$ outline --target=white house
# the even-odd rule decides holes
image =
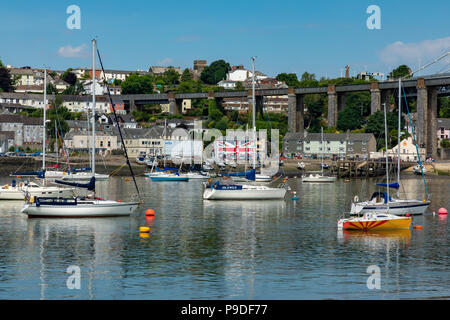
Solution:
[[[412,162],[417,162],[418,160],[417,149],[412,137],[408,137],[408,138],[401,141],[400,146],[400,157],[401,161]],[[398,150],[399,146],[398,145],[388,150],[388,157],[395,158],[395,160],[398,156]],[[370,152],[370,159],[377,159],[385,157],[384,151],[380,152]],[[419,148],[419,152],[421,160],[424,161],[426,158],[426,148]]]
[[[408,138],[401,141],[400,146],[400,157],[401,161],[414,161],[414,162],[418,161],[417,149],[412,137],[408,137]],[[388,148],[388,156],[393,158],[398,156],[398,151],[399,146],[398,145],[389,150]],[[419,148],[419,153],[422,161],[426,160],[426,149],[424,148]]]

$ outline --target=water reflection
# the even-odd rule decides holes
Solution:
[[[75,298],[85,298],[92,299],[96,298],[95,291],[94,278],[100,279],[110,273],[114,273],[114,269],[121,265],[113,267],[109,270],[108,264],[112,261],[117,261],[117,256],[121,253],[122,242],[127,238],[127,230],[136,229],[137,224],[131,219],[126,218],[104,219],[48,219],[34,218],[27,220],[27,236],[31,247],[38,245],[39,263],[40,299],[56,299],[55,292],[64,292],[64,297]],[[65,272],[70,265],[80,266],[82,276],[81,290],[68,290],[65,281],[70,275]],[[46,296],[47,287],[52,287],[52,295]],[[18,254],[28,255],[30,252],[18,252]],[[19,266],[18,273],[24,272]]]
[[[419,298],[450,295],[448,247],[449,227],[446,217],[427,215],[415,218],[413,223],[422,225],[424,229],[357,233],[347,231],[337,234],[337,220],[356,193],[362,198],[370,196],[376,188],[374,180],[355,179],[347,183],[339,180],[332,184],[305,184],[296,178],[287,180],[291,190],[297,192],[298,201],[292,201],[289,195],[283,201],[202,201],[203,186],[200,181],[169,183],[157,183],[145,178],[136,178],[145,202],[133,216],[124,218],[78,219],[30,219],[20,212],[24,202],[0,202],[0,298],[9,299],[250,299],[350,299]],[[99,197],[125,200],[135,192],[133,183],[117,177],[98,184]],[[431,211],[450,206],[448,194],[450,179],[430,179],[429,189],[434,191]],[[383,275],[382,291],[369,291],[366,286],[366,267],[373,264],[381,266]],[[81,290],[69,290],[66,286],[69,265],[78,265],[81,270]],[[410,178],[403,182],[410,198],[419,197],[422,190],[420,179]],[[139,233],[139,226],[150,226],[150,232],[143,235]],[[155,210],[155,216],[146,218],[144,212],[150,208]]]

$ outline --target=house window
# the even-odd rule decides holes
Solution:
[[[100,141],[100,147],[103,147],[103,141]]]
[[[107,146],[110,147],[111,147],[111,141],[108,141]]]

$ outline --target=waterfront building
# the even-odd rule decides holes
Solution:
[[[287,133],[283,140],[283,155],[288,156],[300,155],[310,158],[319,158],[323,155],[324,158],[339,159],[369,159],[370,152],[376,152],[376,139],[372,133],[324,133],[322,142],[320,133],[305,133]]]
[[[397,159],[398,155],[399,146],[400,144],[400,157],[401,161],[414,162],[418,161],[417,149],[412,136],[402,140],[399,145],[396,146],[391,149],[388,149],[388,157]],[[373,159],[386,157],[384,152],[373,152],[369,158]],[[426,148],[419,148],[419,153],[422,161],[425,161],[426,157]]]
[[[39,118],[28,117],[21,115],[5,113],[0,114],[0,131],[7,132],[14,132],[14,145],[17,147],[21,147],[25,148],[28,147],[31,149],[38,147],[42,144],[43,130],[43,125],[42,127],[43,119]]]
[[[15,146],[14,137],[15,139],[15,132],[11,131],[0,131],[0,153],[3,153],[8,152],[10,147]]]
[[[88,153],[91,146],[92,140],[92,133],[84,129],[78,129],[72,129],[65,135],[64,142],[66,147],[69,152],[79,152]],[[119,149],[118,141],[118,137],[111,132],[113,131],[101,130],[96,130],[95,147],[96,153],[100,154],[104,156],[109,155],[114,150]]]
[[[438,118],[437,121],[437,137],[440,143],[441,140],[450,138],[450,118]]]

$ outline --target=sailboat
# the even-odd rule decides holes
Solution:
[[[263,200],[284,199],[286,193],[286,189],[282,187],[278,188],[266,186],[250,184],[246,183],[241,185],[232,183],[234,182],[229,178],[221,181],[219,180],[214,183],[204,183],[204,188],[203,199],[208,200]],[[252,87],[253,103],[253,133],[254,140],[253,163],[253,168],[250,172],[245,174],[245,178],[250,181],[256,181],[256,121],[255,111],[256,113],[255,104],[255,78],[254,63],[255,57],[252,57],[253,77]]]
[[[95,196],[95,184],[96,180],[95,173],[95,109],[96,105],[95,100],[95,90],[93,90],[92,113],[92,175],[88,184],[85,184],[60,180],[56,180],[57,183],[83,188],[93,192],[92,196],[86,197],[59,198],[51,197],[30,197],[29,201],[23,207],[22,212],[30,217],[94,217],[117,216],[128,216],[137,209],[139,202],[125,202],[101,199]],[[118,126],[122,144],[129,168],[136,187],[138,198],[139,192],[131,166],[129,162],[127,153],[120,127]],[[96,79],[95,74],[95,54],[96,40],[92,39],[93,49],[93,88],[95,88]],[[107,90],[113,110],[116,121],[118,123],[114,105],[108,89]],[[100,55],[97,49],[101,66],[104,74],[104,71]]]
[[[399,108],[398,121],[398,145],[397,182],[392,184],[386,183],[387,184],[380,183],[376,186],[386,187],[387,192],[375,192],[368,201],[359,202],[359,198],[355,196],[351,206],[351,215],[361,215],[368,211],[375,210],[383,212],[387,212],[389,210],[392,214],[399,215],[407,215],[405,214],[418,215],[423,214],[430,204],[429,197],[425,200],[409,199],[399,199],[400,177],[400,138],[401,116],[401,98],[402,92],[401,79],[399,79],[399,100],[398,104]],[[389,188],[397,189],[397,198],[393,198],[389,196]],[[417,151],[421,171],[423,177],[423,168],[418,150]],[[409,110],[407,105],[406,96],[405,101],[408,113],[409,115]],[[386,164],[386,174],[388,177],[388,168]],[[385,124],[385,131],[387,131],[387,124]],[[386,105],[384,104],[385,113],[386,111]],[[413,136],[415,141],[415,136],[413,131]],[[424,178],[425,187],[426,189],[426,183]],[[386,143],[386,150],[387,148],[387,141]],[[386,157],[388,157],[387,152],[386,153]]]
[[[235,184],[230,178],[226,178],[221,181],[219,180],[211,184],[205,183],[205,187],[203,195],[203,200],[265,200],[284,199],[286,192],[286,188],[276,188],[263,185],[241,184]],[[245,176],[249,180],[255,180],[255,169],[253,169]]]
[[[58,186],[47,186],[46,167],[46,122],[47,124],[46,115],[47,100],[46,95],[46,79],[47,71],[45,68],[44,75],[44,91],[43,130],[43,147],[42,170],[33,172],[22,172],[24,173],[17,172],[12,175],[17,176],[27,176],[29,177],[34,176],[43,179],[43,186],[39,185],[36,183],[27,181],[18,183],[13,179],[11,186],[5,185],[0,188],[0,200],[24,200],[28,197],[44,196],[63,197],[73,196],[74,192],[74,188],[62,188]]]
[[[323,153],[324,148],[323,137],[323,126],[321,129],[321,144],[322,148],[321,159],[321,173],[312,173],[302,178],[302,182],[334,182],[336,181],[336,177],[332,176],[326,176],[325,177],[324,172]]]
[[[338,220],[338,230],[360,230],[364,231],[373,230],[408,229],[411,227],[412,219],[409,213],[404,217],[400,217],[391,213],[390,212],[391,203],[387,200],[386,205],[386,210],[381,210],[375,209],[367,211],[360,217],[345,218]],[[388,159],[388,155],[386,151],[386,170],[387,190],[386,199],[390,199],[389,190],[389,178]],[[387,129],[386,106],[384,109],[385,129],[385,137],[386,149],[387,147]]]

